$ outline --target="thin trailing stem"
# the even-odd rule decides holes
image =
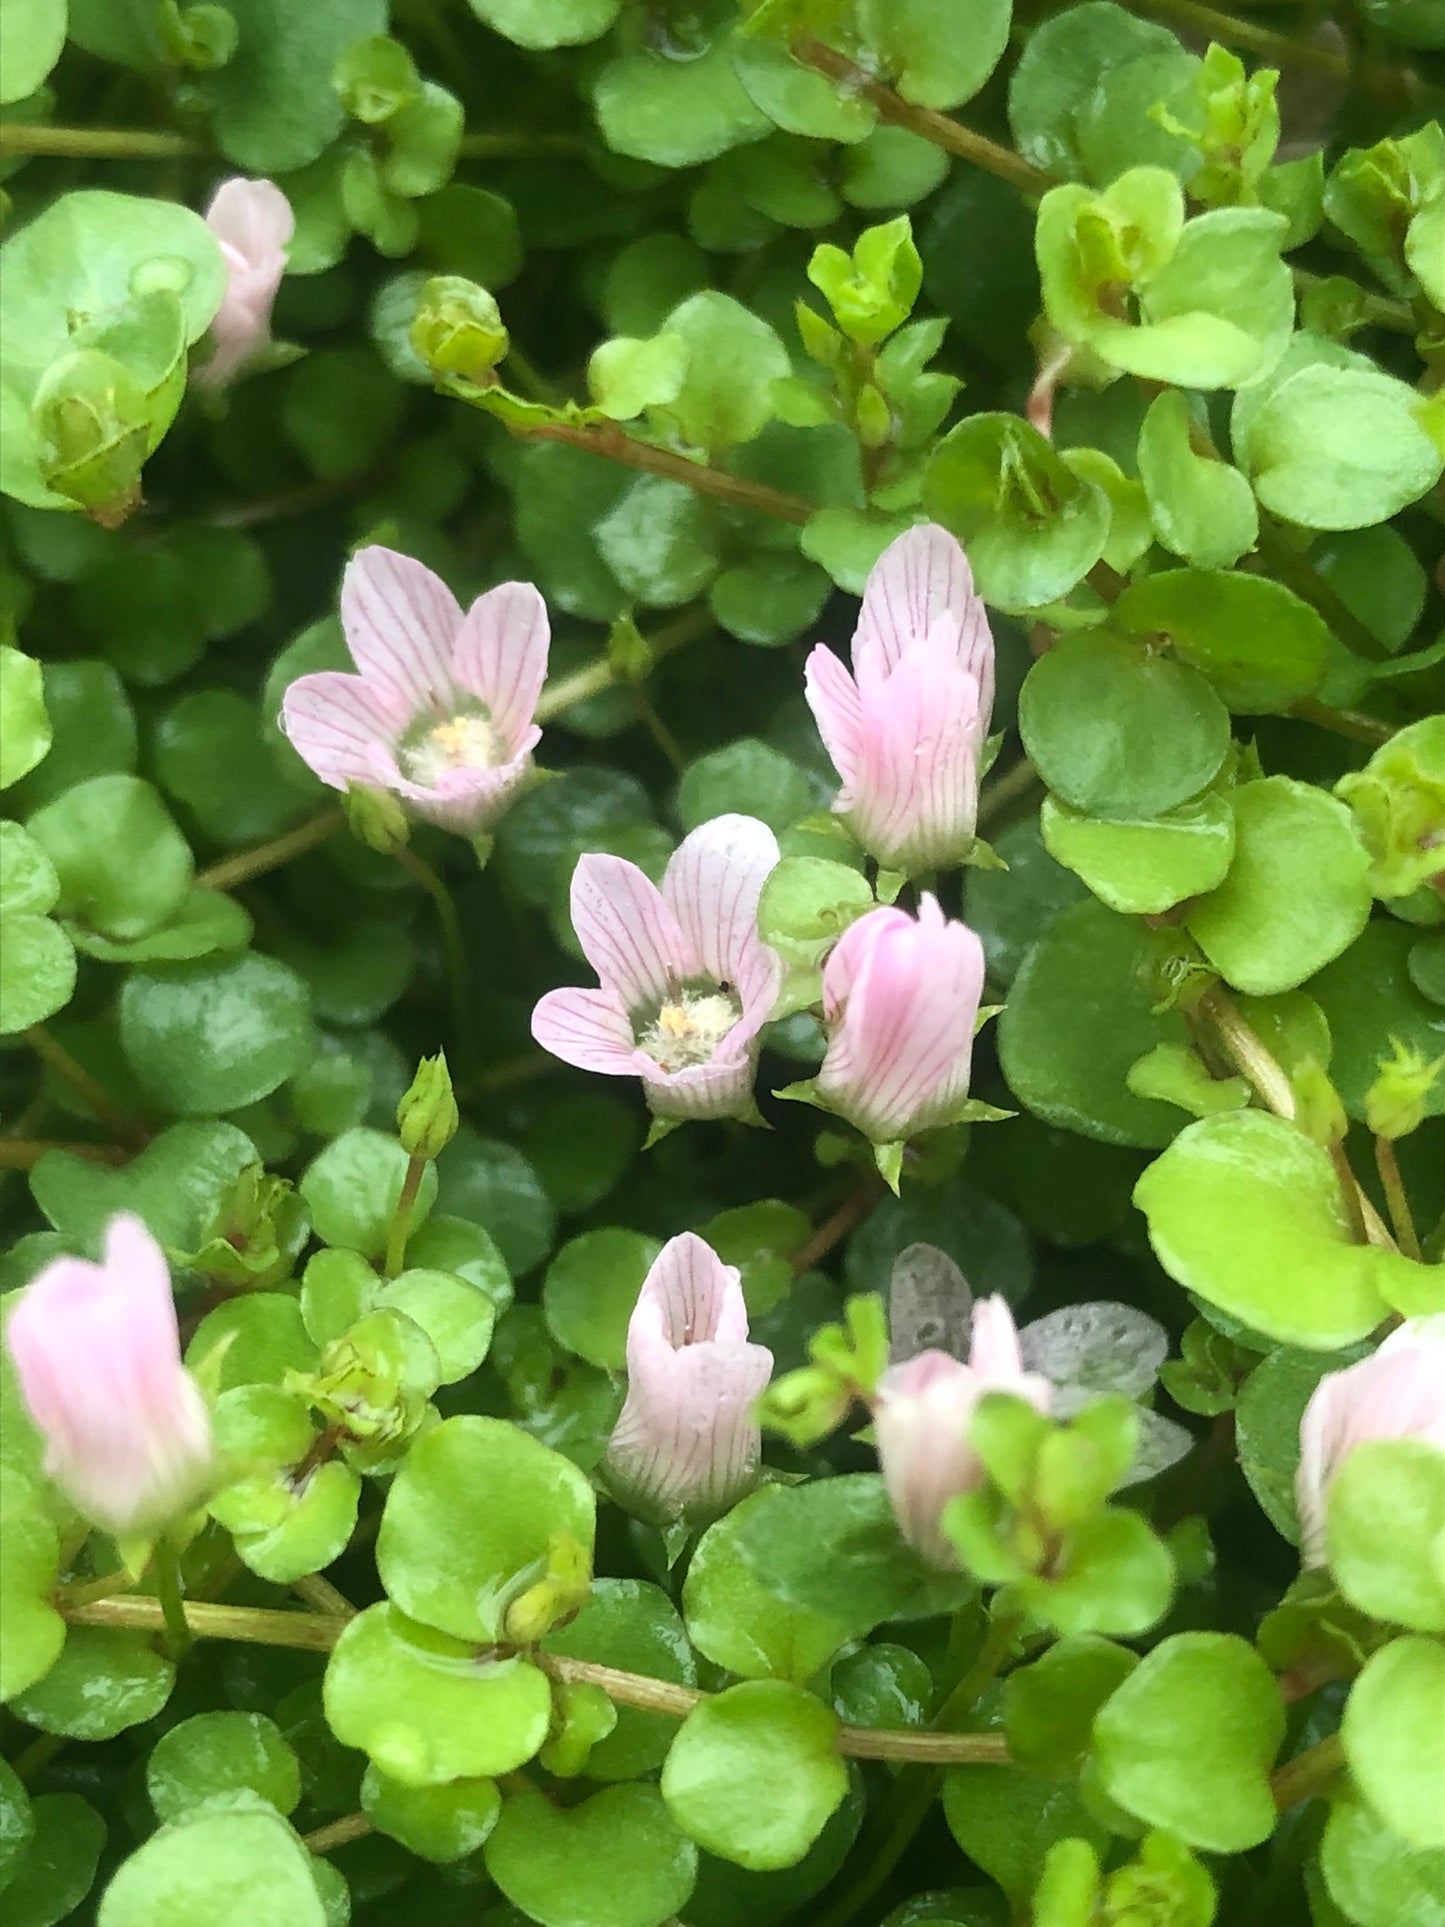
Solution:
[[[179,1548],[172,1538],[163,1536],[156,1546],[152,1561],[152,1569],[165,1627],[167,1648],[172,1659],[177,1661],[190,1649],[195,1637],[187,1617]]]
[[[1365,743],[1377,747],[1391,740],[1395,732],[1395,727],[1381,719],[1357,710],[1335,708],[1312,699],[1306,699],[1295,704],[1291,713],[1297,717],[1348,739]]]
[[[981,793],[977,827],[980,834],[997,823],[1000,818],[1006,818],[1037,789],[1042,788],[1041,780],[1027,757],[1022,757],[1006,771],[986,783]]]
[[[305,1574],[291,1582],[292,1590],[317,1612],[344,1618],[354,1617],[357,1610],[341,1592],[320,1573]]]
[[[1422,1253],[1393,1143],[1390,1139],[1377,1135],[1375,1141],[1376,1162],[1397,1242],[1405,1256],[1420,1262]]]
[[[114,1166],[124,1164],[130,1154],[123,1146],[91,1144],[60,1139],[34,1139],[0,1138],[0,1170],[31,1170],[46,1153],[53,1150],[65,1150],[93,1162]]]
[[[1277,1808],[1282,1812],[1325,1791],[1345,1768],[1346,1760],[1342,1738],[1338,1732],[1328,1736],[1277,1770],[1271,1777],[1271,1788]]]
[[[70,127],[27,123],[0,124],[0,158],[52,156],[73,159],[169,159],[197,157],[208,151],[204,145],[184,135],[169,131]]]
[[[369,1835],[373,1830],[373,1823],[364,1812],[357,1811],[339,1818],[302,1836],[302,1843],[314,1855],[323,1855],[338,1847]]]
[[[63,1081],[88,1107],[105,1127],[130,1150],[139,1150],[148,1142],[150,1133],[140,1121],[132,1117],[115,1102],[80,1061],[41,1024],[24,1031],[25,1040],[47,1068]]]
[[[870,1172],[793,1255],[791,1262],[794,1276],[799,1277],[819,1264],[869,1215],[885,1193],[885,1186],[876,1173]]]
[[[508,423],[511,432],[523,439],[556,441],[591,452],[611,461],[681,483],[735,508],[754,511],[801,527],[816,513],[814,504],[780,489],[731,474],[633,437],[612,423]]]
[[[294,829],[266,842],[223,859],[197,875],[196,883],[204,887],[225,892],[266,873],[321,845],[346,826],[346,815],[340,807],[332,807]]]
[[[1280,67],[1296,66],[1348,81],[1353,73],[1347,57],[1310,41],[1276,32],[1195,0],[1127,0],[1131,11],[1167,20],[1187,30],[1229,46],[1245,49]]]
[[[338,1616],[235,1606],[191,1600],[183,1603],[185,1616],[191,1636],[328,1653],[334,1647],[348,1621]],[[120,1596],[74,1605],[61,1598],[56,1607],[70,1623],[155,1633],[164,1630],[164,1617],[160,1600],[143,1595]]]
[[[428,1161],[423,1155],[411,1154],[391,1223],[385,1257],[385,1270],[388,1278],[396,1278],[404,1268],[406,1246],[410,1232],[417,1197]]]
[[[1366,660],[1381,661],[1388,657],[1388,650],[1349,607],[1309,559],[1268,515],[1261,513],[1257,550],[1278,580],[1315,609],[1342,643],[1354,654]]]

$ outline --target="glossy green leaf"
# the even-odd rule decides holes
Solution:
[[[92,1803],[76,1791],[40,1793],[33,1802],[34,1836],[12,1878],[4,1887],[7,1927],[53,1927],[75,1916],[91,1890],[108,1833],[105,1821]]]
[[[1173,54],[1180,45],[1168,28],[1132,14],[1109,0],[1087,0],[1045,20],[1029,37],[1009,85],[1009,121],[1016,143],[1029,160],[1051,174],[1077,178],[1084,172],[1078,141],[1078,119],[1106,74],[1141,56]]]
[[[192,883],[193,861],[190,849],[151,785],[127,774],[99,775],[74,787],[29,818],[28,829],[53,862],[62,886],[57,913],[105,936],[124,941],[144,936],[171,919],[181,907]]]
[[[99,1927],[150,1927],[162,1920],[170,1927],[211,1927],[231,1913],[286,1923],[286,1927],[329,1927],[306,1850],[279,1815],[258,1809],[205,1812],[156,1833],[124,1862],[104,1894],[98,1916]]]
[[[687,1686],[696,1684],[696,1661],[679,1613],[661,1588],[639,1580],[602,1578],[596,1581],[578,1616],[547,1633],[543,1650]],[[615,1729],[590,1749],[586,1767],[587,1777],[600,1780],[633,1779],[661,1765],[677,1727],[670,1717],[619,1705]]]
[[[775,1489],[767,1488],[750,1496],[707,1530],[693,1555],[683,1589],[682,1604],[690,1639],[700,1653],[747,1680],[774,1678],[801,1681],[812,1677],[849,1638],[852,1620],[807,1603],[791,1602],[769,1589],[742,1549],[744,1535],[777,1495]]]
[[[67,1633],[63,1650],[43,1678],[11,1701],[13,1711],[43,1732],[85,1741],[105,1740],[152,1718],[165,1705],[175,1680],[175,1666],[152,1648],[143,1635],[109,1628],[74,1626]]]
[[[42,1681],[55,1663],[66,1641],[67,1627],[51,1601],[60,1569],[59,1539],[38,1485],[9,1463],[0,1467],[0,1655],[0,1700],[8,1701]],[[7,1425],[18,1432],[18,1421],[11,1417]]]
[[[467,1858],[481,1847],[492,1831],[501,1808],[501,1796],[492,1780],[483,1778],[457,1779],[439,1785],[412,1787],[383,1773],[373,1764],[368,1767],[361,1786],[362,1808],[376,1829],[424,1859],[445,1864]]]
[[[661,1248],[659,1241],[618,1227],[587,1232],[561,1248],[549,1268],[543,1286],[542,1302],[549,1329],[560,1344],[589,1363],[618,1371],[624,1366],[628,1322],[648,1271]]]
[[[1080,876],[1106,907],[1128,915],[1158,914],[1187,899],[1209,892],[1225,879],[1234,851],[1234,820],[1226,796],[1212,790],[1153,819],[1132,823],[1087,816],[1048,796],[1040,816],[1045,846],[1053,857]]]
[[[1329,664],[1333,645],[1329,630],[1317,612],[1285,586],[1266,577],[1202,568],[1161,572],[1129,586],[1115,607],[1118,620],[1137,635],[1167,637],[1177,654],[1207,675],[1227,705],[1239,713],[1281,712],[1318,691]]]
[[[929,108],[946,109],[960,105],[978,93],[999,61],[1007,44],[1013,0],[981,0],[960,17],[948,0],[862,0],[858,22],[865,42],[879,61],[883,75],[894,84],[905,100]]]
[[[644,1783],[607,1787],[568,1809],[554,1807],[538,1790],[520,1789],[507,1798],[496,1826],[483,1849],[487,1872],[505,1895],[542,1927],[659,1927],[687,1903],[696,1876],[697,1850],[673,1820],[656,1788]]]
[[[47,712],[41,664],[8,644],[0,643],[0,788],[9,788],[44,759],[52,742],[52,725]]]
[[[1445,1686],[1445,1649],[1422,1637],[1398,1638],[1372,1656],[1351,1689],[1341,1728],[1349,1768],[1357,1788],[1394,1833],[1416,1849],[1445,1849],[1445,1728],[1437,1716]]]
[[[474,13],[503,37],[527,49],[544,49],[581,44],[597,39],[611,25],[619,10],[619,0],[468,0]]]
[[[1031,1898],[1043,1859],[1054,1842],[1066,1838],[1082,1838],[1101,1849],[1108,1835],[1082,1802],[1076,1782],[1019,1764],[952,1767],[945,1776],[942,1799],[944,1814],[952,1834],[964,1852],[1002,1888],[1014,1906],[1021,1909]]]
[[[274,1721],[256,1713],[231,1711],[196,1715],[169,1729],[158,1741],[146,1765],[146,1784],[152,1803],[161,1822],[182,1820],[190,1811],[209,1799],[243,1790],[253,1792],[286,1816],[300,1800],[301,1784],[299,1761]]]
[[[385,1248],[409,1161],[396,1139],[378,1130],[359,1127],[337,1136],[313,1161],[300,1180],[299,1189],[309,1209],[318,1236],[329,1244],[347,1247],[376,1258]],[[413,1225],[421,1222],[438,1193],[435,1166],[425,1167],[413,1211]]]
[[[135,971],[127,978],[120,1001],[120,1030],[126,1055],[149,1098],[174,1115],[234,1111],[265,1096],[309,1064],[316,1047],[306,987],[294,973],[268,957],[249,953],[217,963],[201,962],[159,971]]]
[[[1445,1632],[1445,1574],[1440,1551],[1445,1542],[1445,1468],[1438,1448],[1425,1439],[1406,1439],[1366,1439],[1348,1454],[1329,1490],[1328,1541],[1331,1567],[1347,1600],[1374,1617],[1425,1632]]]
[[[1419,988],[1413,960],[1423,946],[1410,928],[1390,920],[1373,920],[1350,949],[1320,972],[1309,988],[1329,1022],[1334,1045],[1330,1073],[1351,1116],[1364,1118],[1366,1095],[1378,1077],[1381,1064],[1395,1054],[1396,1044],[1419,1053],[1427,1064],[1445,1053],[1445,1008]],[[1425,1116],[1445,1115],[1445,1077],[1438,1078],[1423,1099]]]

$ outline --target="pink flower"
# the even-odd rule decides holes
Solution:
[[[226,385],[269,344],[272,307],[286,266],[286,249],[294,233],[294,213],[284,193],[271,180],[233,177],[219,186],[204,217],[221,247],[227,270],[227,283],[220,308],[211,325],[214,353],[195,373],[197,384],[216,390]]]
[[[805,670],[807,700],[844,786],[832,807],[846,816],[857,839],[883,864],[912,873],[957,863],[967,854],[976,832],[981,759],[994,698],[994,643],[963,549],[947,531],[927,523],[906,532],[886,549],[868,578],[852,646],[853,676],[824,644],[813,649]]]
[[[728,814],[700,826],[685,838],[667,865],[660,891],[634,864],[608,854],[584,854],[577,863],[571,886],[571,918],[582,950],[600,978],[600,989],[557,989],[543,996],[532,1014],[535,1041],[567,1063],[603,1074],[640,1076],[652,1112],[668,1119],[748,1116],[759,1034],[776,1001],[782,973],[779,958],[759,940],[756,916],[763,883],[780,858],[776,838],[762,821]]]
[[[974,1031],[984,983],[984,955],[978,938],[964,923],[947,920],[934,897],[923,895],[916,919],[896,908],[876,908],[851,925],[828,956],[823,967],[823,1013],[830,1040],[814,1085],[819,1099],[879,1144],[900,1142],[923,1130],[951,1121],[968,1092]]]
[[[1008,1392],[1024,1399],[1041,1412],[1048,1412],[1050,1395],[1048,1380],[1023,1371],[1017,1332],[1006,1300],[994,1295],[974,1307],[970,1359],[966,1365],[943,1351],[929,1350],[887,1370],[879,1382],[873,1413],[877,1447],[886,1488],[903,1537],[921,1554],[939,1567],[957,1567],[959,1556],[942,1529],[942,1516],[949,1501],[980,1486],[985,1470],[969,1439],[977,1402],[988,1392]]]
[[[465,615],[444,582],[419,561],[383,547],[370,545],[354,555],[346,570],[340,597],[341,621],[359,675],[326,671],[302,676],[287,688],[283,703],[283,727],[300,756],[323,781],[341,791],[353,784],[391,791],[418,817],[464,835],[475,836],[499,815],[531,772],[531,751],[541,736],[532,719],[547,667],[549,632],[545,605],[534,585],[504,582],[474,601]]]
[[[770,1378],[773,1360],[767,1348],[747,1342],[748,1321],[738,1269],[723,1265],[710,1246],[693,1233],[673,1237],[651,1267],[630,1320],[627,1339],[628,1394],[608,1447],[605,1468],[611,1483],[632,1508],[661,1524],[683,1516],[717,1516],[756,1482],[762,1439],[752,1408]]]
[[[1373,1355],[1322,1379],[1308,1403],[1301,1425],[1301,1457],[1296,1479],[1296,1498],[1302,1531],[1302,1557],[1307,1568],[1326,1565],[1327,1513],[1330,1488],[1345,1460],[1358,1444],[1379,1440],[1420,1439],[1445,1450],[1445,1315],[1407,1322],[1388,1337]]]
[[[181,1363],[177,1323],[166,1258],[140,1219],[122,1213],[108,1223],[102,1264],[61,1257],[44,1268],[27,1288],[9,1321],[8,1340],[26,1404],[46,1443],[45,1469],[86,1517],[113,1535],[147,1532],[165,1525],[200,1499],[212,1462],[210,1419],[199,1389]]]

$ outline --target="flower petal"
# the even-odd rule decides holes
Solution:
[[[695,974],[700,966],[672,911],[655,885],[635,864],[609,854],[588,853],[579,858],[573,873],[570,900],[573,927],[581,947],[603,985],[630,1016],[647,1010],[666,996],[670,979],[682,980]]]
[[[976,683],[951,662],[942,663],[924,651],[910,651],[886,681],[874,687],[863,701],[860,743],[850,795],[850,820],[861,842],[884,863],[911,870],[953,865],[966,853],[976,830],[979,782],[978,761],[982,743]]]
[[[936,624],[943,621],[960,640],[960,660],[976,647],[979,624],[987,634],[986,612],[974,589],[972,573],[962,548],[954,537],[936,524],[923,523],[905,532],[887,547],[868,576],[853,642],[853,662],[861,680],[865,671],[880,676],[891,672],[911,642],[927,637]]]
[[[758,903],[764,883],[779,860],[779,847],[773,831],[756,818],[730,813],[703,824],[688,835],[668,862],[661,893],[685,936],[696,967],[719,983],[735,984],[762,947],[757,928]]]
[[[629,1372],[643,1362],[642,1353],[658,1335],[674,1349],[706,1341],[741,1342],[748,1337],[748,1322],[739,1269],[724,1264],[710,1244],[693,1232],[684,1232],[667,1241],[650,1268],[629,1326],[628,1349]],[[639,1349],[637,1361],[633,1356],[634,1339]]]
[[[206,211],[205,221],[224,247],[230,246],[251,266],[268,264],[272,257],[283,252],[294,236],[296,216],[285,193],[272,180],[237,177],[229,178],[218,187]]]
[[[435,573],[414,558],[375,544],[358,551],[347,565],[341,589],[340,614],[348,646],[361,676],[402,707],[408,721],[426,712],[449,717],[458,705],[453,664],[463,614],[450,590]]]
[[[863,710],[858,688],[848,670],[830,648],[820,643],[811,651],[805,665],[805,695],[826,749],[846,790],[851,790],[855,782],[862,749]]]
[[[745,1052],[727,1061],[717,1054],[710,1063],[692,1066],[673,1073],[664,1072],[643,1054],[638,1054],[645,1094],[653,1114],[660,1118],[680,1120],[749,1116],[753,1111],[752,1089],[754,1069],[751,1053]]]
[[[478,598],[467,611],[455,640],[455,676],[462,687],[488,704],[493,725],[512,755],[531,721],[546,674],[550,633],[546,607],[540,592],[530,583],[507,581]]]
[[[409,804],[414,815],[460,835],[474,836],[496,820],[525,783],[531,771],[530,755],[525,752],[506,764],[486,769],[460,767],[442,772],[435,786],[416,784],[394,771],[385,785]],[[522,735],[524,750],[529,752],[541,733],[532,728]]]
[[[575,1067],[603,1074],[637,1075],[641,1056],[635,1049],[631,1024],[610,991],[565,987],[546,993],[534,1008],[530,1027],[535,1041],[551,1054]]]
[[[337,790],[352,782],[392,788],[397,776],[392,746],[402,725],[388,696],[358,676],[332,670],[304,675],[289,685],[282,700],[282,727],[294,749],[321,780]]]

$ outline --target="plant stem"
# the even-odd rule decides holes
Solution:
[[[544,423],[536,424],[507,424],[511,432],[522,439],[559,441],[627,466],[674,480],[736,508],[749,510],[800,526],[808,522],[816,511],[812,503],[772,486],[739,477],[630,436],[613,423]]]
[[[1342,1738],[1338,1732],[1328,1736],[1277,1770],[1271,1777],[1271,1787],[1278,1810],[1284,1811],[1322,1792],[1345,1767],[1346,1762]]]
[[[366,1814],[358,1811],[339,1818],[301,1837],[302,1843],[314,1855],[323,1855],[333,1849],[370,1834],[374,1826]]]
[[[387,1243],[385,1258],[385,1270],[388,1278],[396,1278],[404,1268],[406,1247],[416,1199],[428,1162],[424,1156],[412,1153],[393,1216]]]
[[[981,794],[977,827],[980,833],[1000,817],[1008,814],[1014,806],[1028,797],[1036,787],[1041,787],[1040,780],[1028,757],[1022,757],[1007,770],[987,783]]]
[[[171,1660],[179,1660],[189,1649],[195,1638],[187,1617],[178,1545],[169,1536],[163,1536],[156,1545],[152,1561],[152,1568],[157,1587],[158,1599],[164,1619],[167,1646]]]
[[[1128,0],[1131,11],[1165,19],[1218,42],[1251,50],[1275,65],[1303,67],[1349,81],[1352,71],[1349,59],[1327,48],[1255,25],[1197,0]]]
[[[131,1573],[124,1567],[82,1584],[66,1587],[62,1603],[66,1610],[129,1591],[134,1584]]]
[[[850,97],[867,99],[884,121],[902,127],[1014,185],[1025,195],[1038,198],[1053,184],[1050,176],[1020,155],[944,114],[907,102],[891,88],[875,80],[844,55],[811,36],[801,35],[791,42],[793,57],[842,85]]]
[[[0,1170],[29,1170],[50,1150],[64,1150],[94,1162],[115,1166],[125,1164],[129,1154],[123,1147],[85,1143],[56,1139],[24,1139],[0,1138]]]
[[[23,1033],[25,1039],[46,1067],[67,1084],[105,1126],[130,1150],[141,1150],[149,1140],[150,1133],[140,1121],[131,1117],[114,1101],[86,1068],[43,1025],[35,1025]]]
[[[291,1589],[317,1612],[345,1618],[355,1617],[357,1610],[333,1584],[318,1572],[302,1576],[291,1582]]]
[[[466,134],[461,140],[460,153],[463,158],[495,160],[539,158],[549,156],[574,156],[585,152],[585,141],[579,136],[563,133],[539,133],[495,131]]]
[[[224,892],[278,867],[318,846],[345,827],[347,817],[340,807],[328,809],[294,829],[249,850],[237,852],[197,874],[196,884]]]
[[[0,158],[19,156],[53,156],[78,159],[171,159],[200,156],[209,150],[202,144],[182,134],[166,131],[69,127],[26,123],[0,124]]]
[[[433,868],[408,847],[402,844],[394,853],[396,862],[430,894],[435,907],[442,941],[452,1009],[452,1025],[458,1056],[464,1064],[470,1057],[467,1041],[470,1029],[466,997],[466,956],[456,909],[446,884]]]
[[[1295,716],[1347,738],[1377,747],[1391,740],[1396,731],[1393,725],[1360,711],[1334,708],[1312,699],[1306,699],[1295,704],[1291,712]]]
[[[210,1637],[323,1652],[332,1650],[350,1622],[352,1612],[299,1613],[189,1601],[181,1606],[187,1638]],[[1008,1760],[1007,1746],[1001,1735],[858,1728],[844,1725],[839,1731],[838,1748],[845,1756],[915,1762],[1002,1764]],[[615,1703],[682,1719],[710,1695],[696,1689],[586,1661],[535,1652],[527,1656],[553,1679],[598,1684]],[[160,1599],[135,1594],[84,1603],[60,1598],[58,1608],[70,1623],[157,1632],[168,1623]],[[953,1696],[939,1719],[944,1720],[958,1695]]]
[[[1392,1141],[1377,1134],[1375,1141],[1376,1162],[1398,1244],[1404,1255],[1418,1262],[1423,1256]]]
[[[885,1194],[884,1182],[874,1173],[869,1173],[793,1255],[791,1262],[795,1278],[814,1268],[867,1217]]]
[[[534,713],[534,720],[540,725],[575,704],[589,699],[609,688],[619,679],[611,658],[604,653],[594,661],[548,685],[542,692]],[[715,621],[705,604],[700,603],[689,609],[645,639],[656,663],[715,626]]]

